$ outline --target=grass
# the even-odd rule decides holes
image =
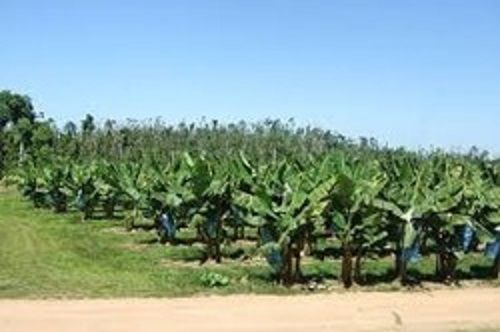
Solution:
[[[146,297],[177,296],[204,293],[289,293],[294,291],[273,284],[270,280],[270,273],[265,264],[239,264],[235,261],[229,261],[219,266],[208,264],[199,267],[198,261],[203,253],[202,248],[197,245],[190,247],[185,246],[171,247],[152,243],[155,237],[153,233],[142,231],[132,233],[124,232],[119,221],[100,220],[82,223],[80,216],[76,213],[57,215],[49,211],[32,209],[30,203],[22,200],[14,191],[3,189],[0,194],[0,298],[23,298],[68,297],[72,298],[91,297]],[[202,282],[202,276],[208,272],[215,272],[227,277],[231,280],[227,287],[215,289],[207,289]]]
[[[0,298],[98,298],[121,297],[157,297],[186,296],[196,294],[222,294],[247,293],[288,294],[311,292],[306,287],[287,288],[274,284],[271,272],[264,260],[258,258],[244,259],[255,256],[255,249],[249,244],[244,242],[224,248],[225,258],[223,264],[198,264],[205,252],[200,244],[191,245],[165,246],[155,243],[155,233],[145,231],[125,232],[119,220],[103,220],[83,222],[77,212],[58,215],[49,211],[33,209],[30,203],[22,200],[14,190],[0,188]],[[307,258],[304,265],[304,273],[307,277],[334,289],[341,289],[337,281],[340,265],[330,257],[323,260]],[[388,278],[393,262],[388,259],[367,261],[364,266],[367,285],[374,284],[362,289],[401,289]],[[486,269],[489,262],[479,255],[462,260],[459,270],[462,276],[473,278],[476,272]],[[432,261],[427,259],[412,267],[414,273],[425,278],[432,274]],[[214,273],[230,280],[227,286],[211,288],[206,286],[206,276]],[[182,236],[189,237],[189,231]]]

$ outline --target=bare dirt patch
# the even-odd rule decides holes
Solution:
[[[439,290],[428,292],[351,292],[292,297],[243,295],[222,297],[217,296],[175,299],[136,299],[48,301],[8,300],[0,301],[0,331],[207,331],[426,331],[485,330],[492,331],[500,327],[500,289],[475,289]]]

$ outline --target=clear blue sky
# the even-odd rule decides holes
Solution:
[[[224,121],[295,118],[297,123],[318,125],[352,136],[374,136],[382,142],[413,147],[439,146],[449,148],[468,147],[473,144],[500,154],[500,0],[323,0],[229,0],[129,1],[125,0],[47,1],[0,0],[1,49],[0,54],[0,88],[7,88],[31,95],[38,109],[61,124],[68,120],[79,120],[89,111],[100,119],[153,118],[159,116],[171,122],[199,120],[203,116]]]

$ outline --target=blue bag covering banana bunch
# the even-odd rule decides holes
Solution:
[[[462,248],[465,253],[469,252],[472,248],[472,245],[475,234],[474,230],[470,225],[466,224],[463,229],[461,242]]]
[[[495,259],[500,255],[500,239],[496,239],[495,241],[490,242],[486,244],[485,250],[485,254],[488,258]]]
[[[171,213],[167,212],[168,213],[163,213],[159,215],[158,220],[157,227],[158,235],[160,238],[160,243],[164,243],[168,241],[172,241],[175,237],[176,233],[176,227],[175,220]]]
[[[262,227],[259,229],[260,241],[264,248],[264,252],[266,260],[271,267],[275,272],[279,272],[283,265],[283,256],[279,246],[275,242],[273,235],[270,229],[266,227]]]

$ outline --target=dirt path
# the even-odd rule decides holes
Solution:
[[[411,293],[350,293],[288,297],[270,296],[250,296],[206,297],[175,299],[127,299],[105,300],[4,300],[0,301],[0,331],[36,331],[40,332],[75,331],[215,331],[401,331],[464,331],[480,329],[491,331],[500,327],[500,289],[466,289]]]

